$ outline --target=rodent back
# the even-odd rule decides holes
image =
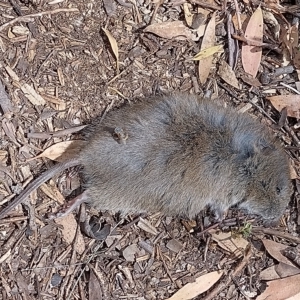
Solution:
[[[248,200],[254,205],[247,205],[251,212],[259,213],[265,208],[255,204],[270,205],[270,197],[260,198],[258,185],[254,175],[246,177],[243,172],[244,164],[262,155],[256,151],[262,145],[273,145],[273,139],[264,127],[247,115],[238,113],[232,109],[225,109],[221,106],[208,100],[199,99],[195,96],[176,94],[134,104],[109,113],[101,126],[93,128],[88,147],[83,153],[85,173],[93,204],[106,209],[129,211],[149,211],[160,210],[169,214],[193,216],[208,204],[221,212],[242,200],[244,207]],[[129,135],[125,145],[121,145],[111,138],[111,131],[118,126]],[[271,163],[264,166],[261,173],[270,181],[270,173],[277,183],[279,166]],[[276,145],[273,156],[268,160],[283,154]],[[280,206],[284,206],[288,200],[279,198]],[[286,185],[286,172],[283,172],[283,185]],[[261,163],[269,157],[264,155]],[[264,174],[266,168],[270,169]],[[259,163],[256,168],[261,168]]]

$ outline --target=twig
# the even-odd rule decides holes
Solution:
[[[0,32],[10,26],[18,22],[30,22],[32,18],[39,17],[41,17],[45,15],[51,15],[56,14],[62,12],[73,12],[77,13],[80,11],[76,8],[63,8],[59,9],[56,9],[42,12],[38,13],[21,16],[18,17],[0,26]]]
[[[300,141],[296,134],[295,133],[289,126],[285,124],[283,127],[291,136],[298,147],[300,146]]]
[[[217,223],[216,223],[209,227],[198,233],[197,232],[197,237],[203,236],[202,235],[210,230],[215,228],[219,226],[221,223],[219,222]]]
[[[203,300],[209,300],[216,299],[218,294],[224,289],[229,286],[229,285],[235,276],[236,277],[241,271],[242,273],[243,268],[247,265],[250,258],[252,254],[252,248],[250,243],[245,250],[244,258],[243,259],[236,268],[236,269],[229,273],[229,274],[227,277],[225,282],[221,282],[211,291],[209,293],[206,297],[203,298]]]
[[[42,139],[47,139],[53,137],[60,137],[77,132],[85,128],[88,125],[80,125],[82,126],[77,126],[61,130],[50,132],[31,132],[27,134],[28,139],[29,138]]]
[[[299,91],[292,87],[282,82],[280,82],[281,85],[291,90],[297,94],[299,95],[300,93]]]
[[[271,44],[257,41],[249,39],[248,39],[244,36],[237,35],[235,34],[231,34],[232,37],[236,39],[245,43],[250,46],[261,47],[263,47],[269,49],[274,50],[278,49],[278,46],[276,45]]]
[[[273,66],[266,63],[267,62],[262,62],[262,63],[267,65],[265,66],[269,69],[271,69],[271,72],[263,72],[261,78],[261,82],[264,84],[268,84],[272,81],[277,77],[281,75],[284,75],[293,73],[295,70],[294,66],[290,66],[292,65],[277,68],[273,68]]]
[[[157,247],[157,251],[162,262],[166,272],[168,276],[175,285],[179,288],[181,287],[179,286],[178,286],[177,282],[173,279],[171,274],[166,264],[160,249],[159,246],[155,246]]]
[[[162,5],[164,1],[163,0],[159,0],[161,1],[156,2],[152,16],[150,22],[150,24],[153,24],[154,21],[158,10],[161,5]]]
[[[43,61],[42,63],[38,68],[37,72],[35,73],[35,77],[36,79],[39,75],[41,69],[51,57],[56,51],[54,48],[46,57]]]
[[[18,16],[21,16],[22,15],[22,11],[20,7],[15,1],[16,0],[9,0],[10,4],[12,5],[14,10]]]
[[[277,122],[271,117],[269,115],[264,109],[252,101],[253,100],[247,99],[248,103],[249,102],[261,112],[259,113],[261,113],[267,117],[272,123],[277,124]]]
[[[110,80],[107,84],[108,85],[109,85],[118,78],[126,72],[127,72],[132,65],[134,63],[130,63],[127,67],[127,68],[122,71]]]
[[[252,233],[261,233],[278,236],[279,237],[292,241],[298,244],[300,244],[300,238],[292,235],[286,232],[282,232],[280,231],[267,228],[261,227],[252,227]]]
[[[203,261],[206,262],[207,260],[207,256],[208,248],[210,243],[211,237],[207,237],[209,238],[207,239],[205,248],[203,257]]]
[[[17,223],[15,222],[20,222],[24,221],[28,219],[28,216],[18,216],[9,218],[1,220],[0,221],[0,225],[6,224]]]

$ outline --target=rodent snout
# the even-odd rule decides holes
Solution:
[[[266,199],[252,199],[250,198],[240,204],[239,208],[246,211],[249,214],[251,214],[259,216],[259,219],[263,220],[263,225],[266,227],[273,227],[279,222],[280,218],[283,214],[285,209],[286,208],[281,205],[286,202],[282,200],[281,200],[277,202],[270,201],[266,201]]]

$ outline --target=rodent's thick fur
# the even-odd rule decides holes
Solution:
[[[131,212],[144,212],[161,211],[167,215],[178,215],[192,218],[208,205],[212,207],[220,218],[227,209],[236,204],[250,213],[261,215],[266,221],[276,221],[283,213],[289,201],[290,195],[290,185],[289,166],[287,156],[267,128],[246,114],[241,114],[230,108],[225,108],[211,100],[207,100],[185,94],[174,94],[166,96],[154,98],[123,107],[108,114],[102,123],[91,127],[87,145],[80,155],[82,163],[86,190],[90,204],[101,210],[121,211],[124,215]],[[112,134],[114,128],[121,128],[127,135],[126,143],[118,143]]]

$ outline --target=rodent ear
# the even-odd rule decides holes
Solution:
[[[272,145],[268,143],[264,140],[261,140],[254,144],[254,151],[255,153],[259,153],[267,156],[271,154],[275,149],[276,148]]]

